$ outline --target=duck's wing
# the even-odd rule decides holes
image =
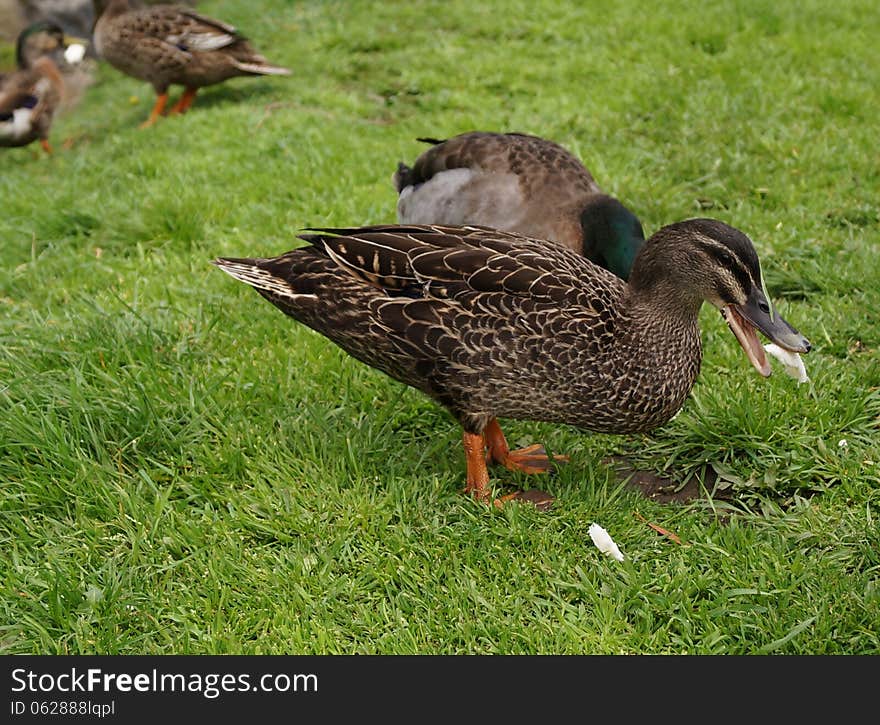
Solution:
[[[501,133],[474,131],[443,140],[431,138],[418,139],[433,145],[420,155],[411,167],[400,164],[395,179],[398,192],[407,186],[422,184],[442,172],[457,169],[468,169],[485,174],[510,175],[526,180],[525,192],[530,189],[527,179],[533,179],[532,185],[543,184],[550,173],[591,193],[600,191],[588,169],[572,154],[562,146],[547,139],[522,133]]]
[[[601,191],[589,171],[575,156],[556,143],[539,137],[514,133],[471,132],[437,143],[418,157],[412,167],[400,163],[393,179],[398,192],[397,215],[400,223],[465,225],[479,224],[495,228],[516,231],[528,236],[560,243],[578,252],[583,252],[583,232],[580,215],[592,199],[600,195]]]
[[[523,302],[558,305],[560,316],[592,310],[596,303],[618,295],[622,287],[619,280],[590,262],[562,247],[519,235],[478,226],[454,227],[439,225],[381,225],[360,228],[318,229],[299,236],[314,246],[319,246],[341,270],[388,295],[452,301],[470,295],[508,295]]]
[[[379,346],[394,338],[405,342],[414,332],[407,327],[415,311],[449,330],[513,326],[537,335],[552,317],[556,325],[577,328],[606,316],[624,290],[624,283],[612,274],[558,245],[479,227],[408,226],[386,225],[354,228],[319,229],[300,235],[309,245],[273,258],[221,258],[214,262],[232,276],[248,284],[282,310],[339,343],[341,338],[378,334],[376,326],[385,328]]]
[[[153,82],[167,81],[177,77],[194,63],[194,54],[224,50],[233,47],[243,39],[233,26],[205,17],[174,5],[156,5],[130,11],[115,17],[105,23],[99,22],[95,30],[103,56],[130,75]]]
[[[315,230],[302,236],[309,245],[270,259],[219,259],[214,262],[227,273],[248,284],[285,313],[321,333],[357,359],[429,394],[459,416],[469,411],[494,409],[499,388],[553,386],[556,378],[545,371],[548,364],[570,365],[574,352],[594,347],[624,286],[620,279],[560,246],[479,227],[387,226]]]
[[[115,22],[125,23],[126,30],[138,42],[131,45],[141,46],[134,51],[144,55],[144,63],[154,58],[154,63],[167,66],[168,73],[174,68],[178,72],[192,62],[197,64],[212,63],[219,68],[225,68],[230,64],[243,74],[272,75],[290,75],[291,71],[287,68],[272,64],[252,46],[246,37],[234,26],[217,19],[203,15],[185,7],[170,5],[155,5],[120,16]],[[212,74],[203,68],[197,74]],[[199,56],[200,60],[194,61],[194,56]]]
[[[127,31],[143,38],[152,38],[185,51],[208,51],[222,49],[244,38],[234,26],[200,14],[186,8],[172,5],[156,5],[127,13],[117,18],[114,22],[124,27]]]
[[[32,110],[38,105],[39,99],[33,93],[26,90],[19,90],[14,92],[0,93],[0,120],[9,120],[9,117],[17,110],[25,109]]]

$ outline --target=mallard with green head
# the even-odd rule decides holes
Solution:
[[[786,350],[802,354],[810,350],[809,341],[781,318],[765,295],[758,255],[746,234],[715,219],[693,219],[661,227],[640,249],[627,282],[565,246],[487,228],[432,225],[397,225],[311,230],[300,237],[307,245],[273,258],[215,259],[219,268],[251,286],[283,312],[330,339],[355,358],[428,395],[447,409],[463,427],[467,491],[482,500],[491,499],[487,461],[530,473],[547,471],[552,461],[539,445],[511,452],[498,422],[502,418],[563,423],[594,431],[625,434],[649,431],[668,422],[684,403],[698,375],[702,355],[698,313],[704,300],[718,308],[753,366],[765,377],[771,372],[757,331]]]
[[[37,58],[49,56],[63,74],[79,65],[86,52],[87,40],[67,33],[55,22],[48,20],[42,20],[30,24],[19,34],[16,45],[16,57],[18,69],[31,68]]]
[[[626,280],[635,257],[645,238],[640,219],[617,199],[603,192],[585,165],[564,147],[548,139],[526,134],[473,131],[442,140],[423,138],[418,140],[432,144],[411,166],[399,162],[393,181],[399,194],[397,205],[398,223],[406,224],[480,225],[561,243]]]
[[[96,22],[93,33],[95,48],[98,56],[123,73],[151,84],[158,96],[149,117],[141,126],[153,125],[164,112],[170,85],[183,85],[184,92],[168,113],[182,113],[188,110],[200,88],[220,83],[234,77],[269,75],[291,75],[289,69],[269,63],[236,28],[224,22],[202,15],[185,6],[166,4],[151,5],[141,8],[132,8],[127,0],[94,0]]]
[[[64,52],[67,47],[67,41],[61,27],[49,22],[39,22],[26,27],[18,36],[16,46],[16,70],[0,75],[0,147],[16,147],[25,146],[37,140],[48,154],[52,151],[48,138],[55,114],[64,96],[65,87],[60,68],[65,63]]]

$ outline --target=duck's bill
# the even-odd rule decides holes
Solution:
[[[810,349],[810,342],[772,308],[760,289],[753,288],[752,293],[744,305],[727,305],[721,308],[722,314],[752,364],[761,375],[767,377],[772,372],[763,347],[757,335],[759,330],[772,342],[784,349],[796,353],[807,353]]]
[[[771,374],[771,369],[763,347],[756,333],[756,328],[740,314],[738,305],[728,305],[721,308],[722,315],[743,349],[751,363],[762,376],[767,377]]]

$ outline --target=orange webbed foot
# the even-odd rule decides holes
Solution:
[[[567,456],[549,456],[543,446],[535,444],[516,451],[510,451],[497,420],[492,419],[482,433],[463,432],[463,441],[467,466],[467,480],[465,492],[480,501],[500,509],[510,500],[530,502],[539,510],[544,511],[550,508],[554,500],[552,496],[537,489],[516,492],[493,499],[489,482],[487,462],[500,463],[509,469],[531,474],[549,472],[554,461],[569,461]]]
[[[560,455],[552,456],[548,455],[544,447],[539,444],[534,444],[527,447],[510,452],[499,462],[509,469],[530,474],[548,473],[552,469],[555,462],[569,462],[569,457]]]
[[[529,474],[547,473],[552,469],[552,465],[555,461],[568,462],[569,457],[559,455],[551,457],[547,453],[544,447],[539,444],[535,444],[515,451],[510,450],[497,419],[492,419],[484,430],[484,435],[489,461],[495,463],[499,463],[511,470],[519,471]]]

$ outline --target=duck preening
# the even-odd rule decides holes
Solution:
[[[185,113],[192,104],[200,88],[220,83],[234,77],[268,75],[290,75],[291,71],[287,68],[269,63],[234,26],[200,14],[185,6],[162,4],[133,9],[127,0],[94,0],[95,13],[94,42],[97,55],[121,72],[151,84],[158,96],[148,118],[141,126],[152,126],[165,111],[170,85],[183,85],[184,92],[168,113]]]
[[[626,280],[635,257],[645,238],[642,226],[637,216],[617,199],[603,192],[585,165],[564,147],[550,140],[528,134],[473,131],[442,140],[423,138],[417,140],[432,144],[411,166],[399,162],[393,180],[398,193],[397,212],[400,224],[481,225],[561,243]]]
[[[443,406],[461,423],[466,461],[466,490],[483,501],[491,498],[487,461],[530,473],[547,471],[552,462],[540,445],[511,452],[497,420],[502,418],[555,422],[608,433],[646,432],[667,423],[684,404],[699,372],[702,353],[697,313],[705,300],[718,308],[754,367],[765,377],[771,372],[757,330],[786,350],[803,353],[811,349],[808,341],[778,315],[765,294],[758,257],[750,239],[739,230],[713,219],[692,219],[662,227],[643,244],[626,282],[564,246],[488,228],[433,225],[394,225],[310,230],[300,236],[308,245],[273,258],[217,259],[213,262],[230,275],[250,285],[282,311],[325,336],[359,360],[427,394]]]

